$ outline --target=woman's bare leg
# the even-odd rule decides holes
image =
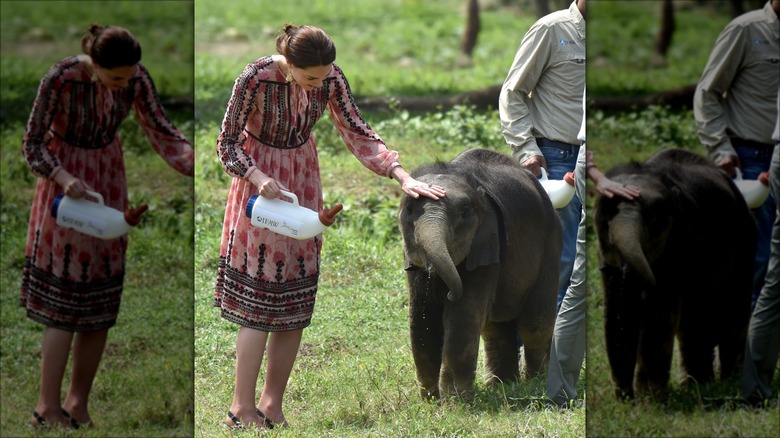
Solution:
[[[302,336],[303,329],[271,333],[268,345],[268,357],[266,371],[265,382],[260,400],[257,407],[274,423],[286,425],[286,420],[283,413],[282,400],[294,363],[296,359]]]
[[[107,339],[108,329],[103,330],[91,331],[77,333],[73,345],[73,367],[70,385],[63,407],[74,418],[80,423],[85,424],[91,423],[91,418],[88,411],[88,398],[100,363]]]
[[[234,396],[230,411],[246,426],[257,426],[261,424],[260,419],[256,412],[254,403],[256,392],[257,381],[261,365],[268,334],[269,333],[245,327],[240,327],[236,343],[236,368]],[[233,424],[231,420],[226,416],[226,423]]]
[[[39,395],[35,410],[50,425],[67,425],[68,423],[62,412],[62,406],[60,401],[62,382],[74,333],[51,327],[46,327],[43,334],[41,350],[41,371]],[[37,424],[37,420],[33,419],[32,424]]]

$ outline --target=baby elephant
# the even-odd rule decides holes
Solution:
[[[527,376],[534,376],[546,367],[556,312],[556,295],[562,236],[559,218],[543,188],[534,176],[509,157],[486,149],[473,149],[464,152],[448,163],[438,163],[418,168],[412,174],[417,180],[445,187],[447,195],[439,200],[405,197],[401,203],[398,218],[404,242],[404,251],[410,301],[410,322],[411,342],[418,380],[423,398],[453,395],[471,396],[476,372],[480,337],[484,340],[485,362],[489,382],[506,382],[519,378],[519,333],[524,345],[525,370]]]
[[[613,169],[607,174],[611,179],[638,187],[641,192],[640,198],[630,201],[617,197],[596,199],[594,218],[600,248],[602,277],[604,285],[606,346],[617,397],[649,396],[661,401],[666,398],[675,335],[678,339],[682,367],[687,379],[700,383],[713,379],[713,352],[718,346],[721,378],[734,375],[741,364],[750,314],[752,274],[756,240],[754,221],[740,193],[727,175],[701,156],[681,149],[667,149],[656,154],[642,164],[632,164]]]

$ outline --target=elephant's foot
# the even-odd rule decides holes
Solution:
[[[468,400],[473,399],[474,392],[473,379],[469,379],[456,381],[441,379],[439,386],[439,392],[442,398],[454,398]]]
[[[663,403],[667,401],[669,393],[668,388],[668,380],[661,380],[657,381],[637,382],[637,387],[636,392],[637,398],[647,399],[654,402]]]
[[[438,387],[434,387],[430,388],[420,387],[420,395],[423,400],[438,400],[440,397],[440,395]]]
[[[618,400],[625,401],[633,400],[634,398],[634,393],[633,388],[615,388],[615,396]]]
[[[493,385],[507,383],[511,382],[518,381],[520,376],[519,369],[515,372],[510,374],[502,376],[494,373],[488,374],[488,375],[485,381],[485,385]]]

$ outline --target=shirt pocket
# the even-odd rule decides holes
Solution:
[[[765,84],[769,85],[776,82],[778,77],[778,72],[780,69],[780,46],[760,37],[757,37],[750,40],[745,59],[745,68],[753,70],[759,79],[772,81]]]
[[[584,68],[586,58],[584,42],[579,42],[564,37],[559,39],[551,58],[551,64],[567,64],[573,66],[583,66]]]

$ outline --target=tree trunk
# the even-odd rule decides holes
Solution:
[[[661,7],[661,25],[655,41],[655,52],[665,59],[669,48],[671,44],[674,31],[675,31],[674,8],[671,0],[663,0]]]
[[[478,0],[467,0],[467,16],[466,27],[461,40],[460,49],[460,58],[457,64],[461,67],[468,67],[473,66],[473,51],[476,45],[479,31],[480,29],[480,21]]]
[[[535,0],[535,4],[537,12],[537,17],[541,18],[542,17],[549,14],[550,12],[547,0]]]

